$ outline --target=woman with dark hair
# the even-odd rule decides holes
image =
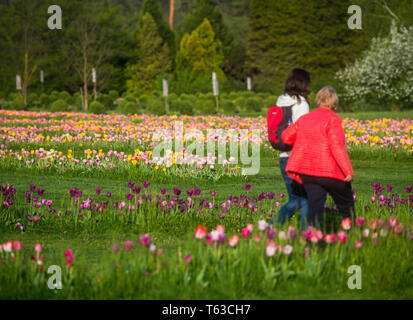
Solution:
[[[285,108],[291,108],[292,114],[291,123],[294,123],[302,116],[309,113],[309,104],[307,98],[310,92],[310,74],[305,70],[296,68],[291,71],[287,78],[284,89],[284,94],[279,97],[276,104],[277,106]],[[307,220],[308,210],[308,204],[305,192],[304,187],[287,175],[286,168],[290,155],[290,151],[286,152],[280,152],[279,163],[281,174],[284,180],[289,198],[288,202],[281,208],[278,214],[275,218],[275,222],[283,225],[287,219],[290,219],[298,209],[301,209],[301,216],[300,220],[301,224],[301,229],[305,229]]]

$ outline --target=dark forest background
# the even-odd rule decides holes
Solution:
[[[44,0],[0,0],[0,95],[4,97],[16,90],[16,74],[21,74],[29,91],[36,92],[68,91],[72,95],[85,85],[92,93],[91,69],[96,68],[98,76],[97,93],[115,90],[120,93],[138,91],[145,93],[161,89],[161,79],[167,77],[170,81],[170,90],[178,94],[211,91],[211,71],[218,71],[222,91],[245,91],[247,77],[252,77],[253,91],[274,92],[280,89],[289,70],[294,67],[307,68],[312,74],[313,84],[320,86],[327,83],[334,84],[336,72],[354,61],[369,45],[372,38],[388,34],[393,13],[407,26],[413,23],[413,12],[411,0],[390,0],[386,1],[362,0],[358,1],[346,0],[175,0],[173,26],[170,26],[171,0],[56,0],[52,2]],[[351,4],[360,5],[363,11],[363,30],[350,30],[347,25],[348,15],[347,10]],[[63,30],[49,30],[47,26],[48,14],[47,9],[52,3],[62,7]],[[198,47],[212,51],[206,56],[196,57]],[[42,88],[40,81],[40,70],[44,70],[45,82]]]

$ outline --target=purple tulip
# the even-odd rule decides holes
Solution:
[[[96,194],[99,195],[100,195],[101,191],[101,188],[97,187],[96,190]]]
[[[150,185],[150,183],[146,181],[144,181],[143,184],[144,188],[148,188]]]
[[[251,185],[250,184],[246,184],[245,186],[245,190],[248,191],[251,189]]]

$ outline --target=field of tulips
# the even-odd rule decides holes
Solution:
[[[354,221],[341,219],[331,199],[326,202],[324,230],[301,229],[297,216],[284,226],[272,225],[272,219],[287,200],[286,191],[278,167],[277,154],[267,143],[265,117],[249,118],[223,116],[135,116],[36,112],[0,110],[0,298],[69,299],[271,299],[302,298],[369,299],[374,298],[413,299],[413,120],[389,118],[362,120],[355,118],[343,118],[348,150],[355,171],[354,194],[357,216]],[[193,141],[208,141],[208,129],[225,129],[233,135],[216,138],[218,144],[237,137],[237,141],[260,145],[260,173],[254,176],[242,176],[242,165],[232,158],[220,162],[219,155],[206,152],[202,157],[192,155],[179,164],[177,160]],[[161,129],[168,130],[173,138],[180,135],[174,130],[177,122],[183,123],[183,151],[173,148],[165,153],[163,159],[153,158],[154,138]],[[349,289],[350,266],[359,266],[362,273],[361,289]],[[61,280],[53,282],[56,268],[61,271]]]

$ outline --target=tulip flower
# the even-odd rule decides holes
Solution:
[[[15,240],[17,241],[13,241],[13,250],[18,251],[20,251],[21,250],[23,246],[22,242]]]
[[[347,239],[347,237],[346,233],[342,230],[340,230],[337,234],[339,239],[341,243],[345,243]]]
[[[360,227],[363,226],[363,225],[365,221],[366,220],[362,217],[357,217],[355,220],[355,222],[356,226]]]
[[[354,244],[354,246],[358,249],[362,248],[363,244],[361,241],[355,241]]]
[[[259,220],[258,223],[258,229],[261,231],[265,231],[268,226],[268,223],[264,220]]]
[[[240,239],[237,235],[232,235],[234,236],[231,236],[228,240],[229,245],[232,247],[238,246],[236,245],[239,243]]]
[[[194,235],[196,239],[202,239],[206,237],[207,233],[206,228],[202,226],[199,225],[196,229]]]
[[[42,251],[42,247],[40,243],[36,243],[34,246],[34,250],[35,252],[40,253]]]
[[[292,253],[293,249],[294,248],[290,245],[286,245],[283,249],[283,253],[286,255],[290,255]]]
[[[243,228],[241,231],[242,236],[247,237],[249,236],[250,232],[250,230],[246,228]]]
[[[189,255],[186,255],[184,258],[184,260],[188,265],[191,261],[192,257],[189,253]]]
[[[133,242],[131,241],[126,241],[124,244],[124,247],[125,251],[128,251],[126,252],[130,251],[133,246]]]
[[[266,255],[269,257],[274,256],[277,250],[277,248],[276,244],[272,241],[268,241],[266,245]]]
[[[351,224],[352,222],[350,218],[346,218],[342,220],[342,228],[345,230],[349,230],[351,228]]]

